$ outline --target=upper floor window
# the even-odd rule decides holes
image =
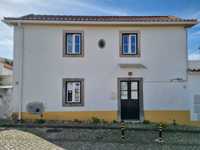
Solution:
[[[120,50],[120,56],[138,56],[139,54],[139,38],[138,40],[139,35],[138,34],[140,33],[136,32],[122,32],[121,35]]]
[[[83,56],[83,32],[65,32],[64,35],[64,56]]]

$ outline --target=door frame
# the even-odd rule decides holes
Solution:
[[[118,97],[118,120],[121,121],[121,106],[120,91],[120,82],[124,80],[131,81],[138,81],[139,83],[139,120],[126,120],[128,121],[139,122],[143,122],[144,120],[144,114],[143,99],[143,78],[139,77],[121,77],[117,79],[117,91],[118,95],[117,93]]]

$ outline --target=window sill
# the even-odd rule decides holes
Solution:
[[[120,57],[140,57],[140,54],[120,54]]]
[[[82,54],[63,54],[63,57],[84,57],[84,55]]]
[[[84,106],[84,104],[80,103],[66,103],[61,106],[66,107],[71,107],[80,106]]]

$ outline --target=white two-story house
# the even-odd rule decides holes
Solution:
[[[171,123],[175,121],[182,124],[188,124],[192,123],[190,115],[190,99],[188,94],[187,59],[187,29],[198,23],[196,19],[183,19],[173,16],[69,16],[37,15],[32,14],[14,18],[9,17],[5,17],[3,21],[8,24],[14,26],[14,98],[16,103],[15,110],[19,115],[19,119],[34,119],[41,116],[28,111],[27,107],[30,103],[39,102],[44,105],[44,109],[43,118],[49,120],[87,120],[96,117],[109,121],[116,120],[129,120],[140,121],[147,120],[155,122],[166,122]]]

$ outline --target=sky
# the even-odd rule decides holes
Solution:
[[[137,16],[144,15],[142,16],[151,15],[170,15],[177,16],[183,18],[194,18],[200,20],[200,0],[0,0],[0,18],[2,21],[3,17],[17,17],[29,14],[42,14],[65,15],[128,15]],[[0,22],[0,57],[13,58],[13,28],[4,24],[3,22]],[[189,59],[200,59],[200,24],[188,29],[188,47]]]

